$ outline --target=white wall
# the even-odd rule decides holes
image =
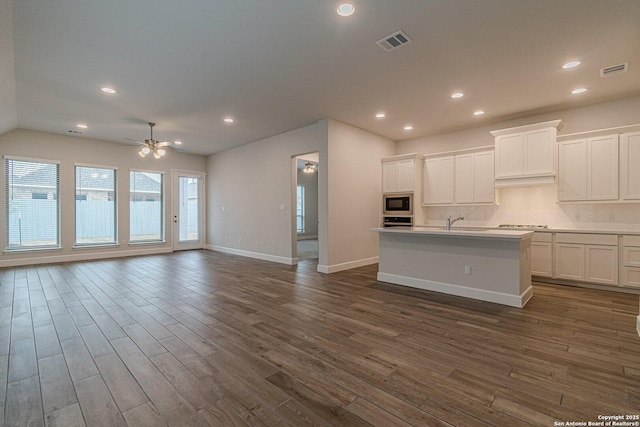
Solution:
[[[640,123],[640,95],[617,100],[595,104],[588,106],[562,110],[552,113],[537,115],[516,120],[507,121],[431,136],[400,141],[397,144],[398,154],[417,152],[424,154],[429,154],[476,147],[494,145],[494,139],[489,131],[558,119],[562,119],[562,126],[557,136],[579,132],[636,124]]]
[[[595,203],[557,204],[557,186],[552,186],[505,188],[500,191],[501,204],[497,206],[435,207],[423,208],[428,224],[441,224],[447,216],[465,215],[465,220],[460,225],[536,224],[562,228],[596,229],[611,230],[640,230],[640,209],[637,204]],[[622,99],[540,115],[433,136],[397,142],[398,154],[416,152],[426,154],[430,154],[475,147],[493,145],[495,141],[489,131],[557,119],[561,119],[563,125],[558,135],[631,125],[640,123],[640,95]]]
[[[0,134],[17,127],[16,90],[14,71],[13,23],[12,4],[12,0],[0,0],[0,76],[3,76],[0,80]]]
[[[328,187],[329,191],[328,206],[328,264],[319,263],[318,271],[331,272],[377,262],[378,250],[378,233],[371,232],[370,228],[379,227],[382,221],[381,214],[382,193],[381,188],[381,158],[396,154],[395,142],[388,139],[337,121],[329,120],[328,134],[329,178]]]
[[[320,236],[326,224],[326,146],[326,123],[321,122],[209,156],[207,162],[208,177],[207,182],[208,204],[208,248],[289,264],[295,262],[295,203],[295,193],[293,189],[293,177],[296,170],[294,156],[318,151],[320,166],[318,172],[319,208],[319,257],[326,260],[326,244]],[[280,211],[280,205],[284,205],[285,209]]]
[[[309,174],[302,171],[299,167],[297,170],[297,185],[301,185],[305,187],[305,207],[305,232],[297,234],[298,239],[311,238],[317,238],[318,234],[318,176],[317,172]]]
[[[32,251],[13,253],[0,253],[0,266],[99,258],[171,251],[172,246],[171,207],[172,190],[171,185],[171,170],[206,172],[206,157],[170,152],[162,159],[156,161],[153,157],[139,158],[136,147],[120,146],[114,143],[19,129],[0,135],[0,152],[5,155],[60,161],[61,248],[60,250]],[[90,248],[92,247],[73,248],[75,237],[75,182],[74,167],[75,163],[117,167],[118,233],[120,245],[116,247]],[[129,245],[129,171],[131,169],[165,172],[165,243]],[[6,197],[0,197],[0,236],[6,236]],[[6,181],[5,164],[4,160],[1,167],[3,172],[0,178],[0,189],[4,192]]]
[[[318,231],[319,249],[318,272],[333,272],[377,261],[377,234],[368,230],[381,224],[381,158],[395,154],[395,142],[333,120],[324,120],[312,125],[210,156],[208,160],[208,248],[284,263],[295,263],[295,207],[294,177],[297,172],[294,156],[319,151],[318,188]],[[278,209],[284,203],[285,211]]]

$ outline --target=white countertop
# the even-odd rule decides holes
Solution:
[[[593,234],[624,235],[640,235],[640,230],[631,230],[613,229],[609,230],[597,229],[562,228],[555,228],[551,227],[547,228],[505,228],[494,226],[465,226],[456,224],[454,229],[473,230],[511,230],[528,231],[546,233],[570,233]],[[431,225],[425,225],[423,226],[414,226],[418,228],[433,229],[443,229],[443,226]]]
[[[529,238],[533,236],[533,230],[494,229],[492,228],[469,230],[471,229],[453,228],[448,231],[441,227],[418,226],[414,227],[398,227],[376,228],[370,230],[382,233],[420,235],[439,236],[457,238],[472,238],[495,239],[518,239]]]

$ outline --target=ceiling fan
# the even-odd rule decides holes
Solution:
[[[143,146],[138,150],[138,155],[143,158],[148,154],[152,153],[155,159],[159,159],[166,155],[166,151],[169,149],[175,150],[170,141],[160,141],[153,138],[153,128],[156,124],[152,122],[147,122],[150,127],[150,135],[149,139],[145,139],[144,142],[139,141],[128,138],[125,139],[133,141]]]

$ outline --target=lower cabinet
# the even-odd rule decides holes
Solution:
[[[622,276],[621,281],[622,286],[627,287],[640,288],[640,236],[623,236],[622,251],[623,249],[623,259],[621,271]]]
[[[531,244],[531,274],[535,276],[546,277],[553,277],[553,252],[552,233],[535,232]]]
[[[555,278],[602,284],[618,285],[619,262],[618,257],[618,235],[579,234],[567,233],[557,233],[554,250],[555,274]]]

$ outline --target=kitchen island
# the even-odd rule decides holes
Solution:
[[[469,230],[411,227],[372,228],[372,230],[379,233],[379,270],[377,276],[379,281],[407,286],[517,307],[523,307],[532,296],[530,250],[533,231],[507,230]]]

